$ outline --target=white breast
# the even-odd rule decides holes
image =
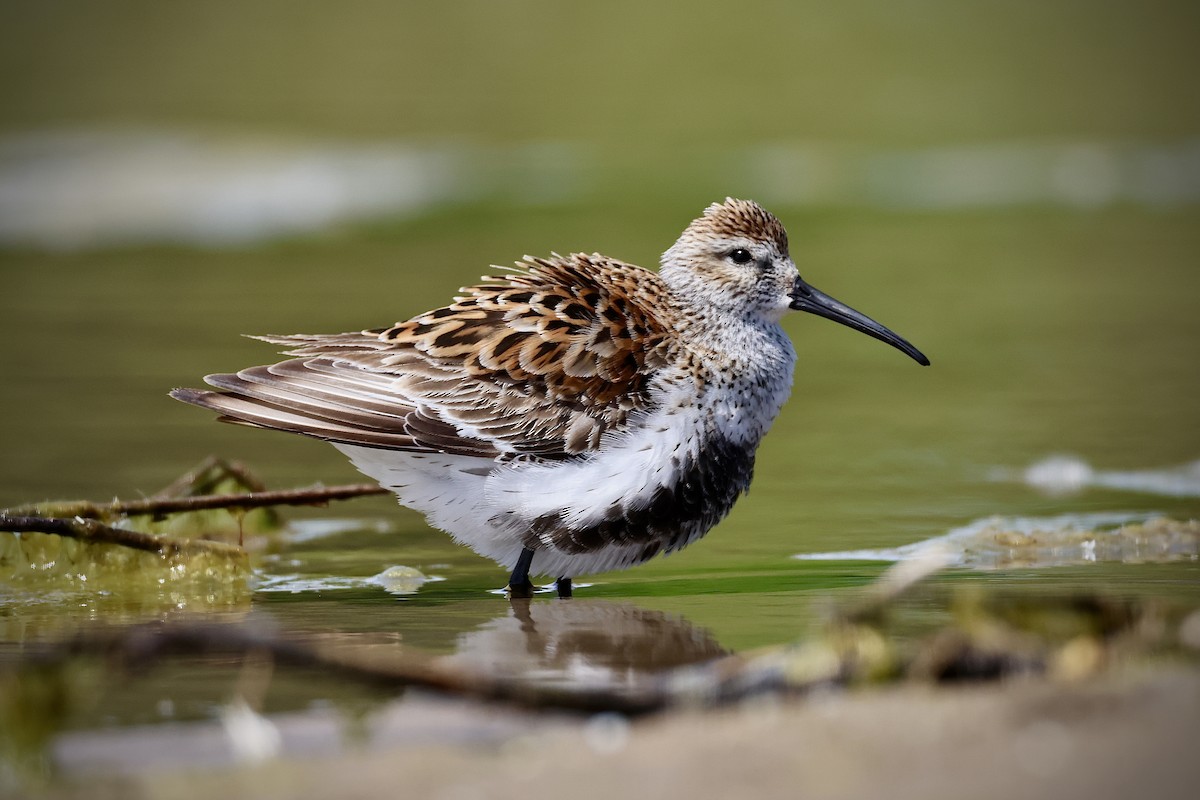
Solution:
[[[458,541],[510,568],[515,564],[532,523],[540,517],[557,516],[570,528],[584,529],[604,521],[615,508],[643,509],[659,489],[676,485],[682,466],[697,461],[702,443],[716,436],[754,451],[788,395],[795,356],[790,343],[776,325],[777,337],[764,330],[734,343],[736,354],[718,352],[712,357],[724,360],[708,368],[709,382],[698,395],[693,375],[680,373],[660,375],[652,410],[623,432],[607,434],[599,449],[587,457],[562,461],[512,461],[507,463],[472,457],[387,450],[340,444],[334,445],[351,459],[357,468],[397,494],[402,504],[425,514],[431,524],[451,534]],[[627,565],[643,546],[611,546],[589,553],[564,553],[554,549],[548,545],[538,550],[533,566],[538,574],[577,575]]]
[[[560,515],[567,525],[582,528],[603,520],[615,504],[635,507],[648,502],[658,487],[674,485],[679,465],[695,457],[706,414],[674,397],[632,429],[609,437],[594,455],[576,460],[552,462],[527,461],[499,462],[470,457],[376,449],[336,443],[358,469],[395,493],[402,504],[425,514],[432,525],[451,534],[458,541],[510,568],[515,564],[532,521],[544,515]],[[622,565],[638,548],[612,548],[593,554],[539,553],[533,566],[562,574],[582,574]]]

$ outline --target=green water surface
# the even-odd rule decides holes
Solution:
[[[132,3],[103,15],[87,3],[60,19],[31,6],[3,35],[4,132],[108,123],[264,131],[295,136],[498,142],[564,140],[586,143],[585,190],[536,203],[520,193],[469,198],[407,218],[341,226],[279,241],[210,249],[162,245],[0,253],[0,507],[49,498],[133,497],[154,492],[209,454],[244,461],[273,488],[359,480],[342,456],[320,441],[224,425],[165,396],[172,387],[199,385],[202,375],[270,361],[274,350],[239,333],[337,332],[386,325],[447,301],[459,286],[526,253],[597,251],[649,266],[705,204],[754,187],[720,158],[741,148],[781,139],[867,142],[880,147],[1018,138],[1174,141],[1197,132],[1196,108],[1175,91],[1195,61],[1192,12],[1179,25],[1133,6],[1112,15],[989,6],[980,20],[933,2],[897,18],[884,4],[799,4],[775,24],[646,10],[635,24],[604,24],[569,11],[493,20],[485,3],[463,11],[469,24],[378,5],[334,16],[265,4],[202,18]],[[561,652],[614,667],[651,667],[792,640],[811,628],[823,602],[873,580],[883,564],[795,561],[794,553],[890,547],[920,541],[987,515],[1037,516],[1102,511],[1157,511],[1183,520],[1200,514],[1200,498],[1092,489],[1057,497],[993,475],[1063,452],[1078,455],[1099,470],[1144,470],[1200,459],[1200,210],[1193,206],[1001,207],[929,211],[850,204],[830,206],[771,204],[791,232],[792,255],[809,282],[903,334],[933,360],[929,368],[846,328],[800,313],[784,322],[799,354],[794,393],[760,451],[753,488],[719,527],[689,549],[626,572],[595,576],[571,603],[607,606],[617,624],[590,610],[551,612],[553,599],[534,600]],[[201,599],[130,596],[35,598],[0,588],[0,651],[14,658],[28,645],[91,626],[181,617],[267,620],[308,636],[502,660],[512,611],[495,593],[507,576],[383,497],[290,516],[364,519],[361,528],[310,540],[279,540],[255,563],[264,573],[364,579],[397,564],[443,578],[401,598],[374,586],[249,593],[218,609]],[[200,661],[134,685],[110,686],[76,725],[206,715],[231,692],[233,667]],[[952,575],[1034,594],[1093,590],[1194,602],[1200,597],[1200,565],[1107,565]],[[283,685],[283,708],[343,691],[317,680]],[[651,656],[645,639],[676,643]]]

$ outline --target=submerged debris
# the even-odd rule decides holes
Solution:
[[[222,716],[223,729],[244,761],[271,757],[280,746],[271,723],[256,714],[272,682],[291,669],[319,672],[323,680],[387,691],[414,687],[457,698],[543,710],[635,717],[680,708],[709,708],[885,682],[908,681],[931,683],[996,680],[1030,674],[1068,681],[1084,679],[1114,664],[1152,657],[1199,658],[1196,611],[1190,609],[1090,594],[1050,596],[991,590],[976,583],[922,583],[946,565],[945,552],[926,551],[924,557],[891,567],[877,582],[837,605],[816,634],[787,645],[733,655],[662,613],[603,601],[512,601],[510,617],[479,629],[479,654],[461,649],[458,656],[431,656],[401,647],[356,647],[306,631],[284,631],[248,614],[221,621],[212,616],[75,632],[52,642],[28,642],[18,657],[0,665],[0,696],[24,700],[0,704],[0,748],[35,772],[46,768],[44,751],[65,719],[61,705],[81,696],[103,696],[106,682],[134,679],[182,657],[241,669],[237,693]],[[698,647],[701,663],[659,662],[655,672],[622,669],[624,648],[661,643],[667,656]],[[937,620],[915,631],[906,621],[901,600],[919,589],[923,618]],[[602,680],[581,654],[595,650],[606,655],[613,679]],[[566,622],[556,634],[556,616],[575,617],[577,608],[596,623],[584,628]],[[552,654],[557,668],[548,670],[538,654]],[[495,657],[502,651],[518,656],[505,663]]]
[[[1061,678],[1078,678],[1093,673],[1113,657],[1162,651],[1185,652],[1195,623],[1188,611],[1092,594],[1034,598],[986,591],[976,585],[957,586],[946,603],[949,621],[920,636],[892,627],[889,616],[899,597],[942,567],[942,561],[932,559],[891,568],[878,582],[832,613],[822,632],[795,643],[744,654],[721,655],[699,664],[675,667],[617,682],[541,680],[537,671],[498,670],[459,658],[446,659],[400,650],[386,654],[323,646],[322,641],[253,624],[159,623],[80,633],[53,645],[31,648],[24,664],[56,665],[82,657],[103,656],[109,665],[141,670],[180,654],[268,659],[276,665],[319,669],[340,680],[387,687],[418,687],[444,694],[538,708],[637,715],[678,707],[711,707],[763,695],[802,694],[815,689],[903,679],[935,682],[996,679],[1018,674],[1048,674]],[[530,614],[530,600],[513,601],[515,618],[525,623],[511,630],[518,637],[532,637],[523,647],[532,647],[546,635]]]
[[[0,511],[0,530],[16,533],[30,532],[52,534],[102,545],[112,545],[159,553],[164,556],[202,552],[244,559],[243,541],[246,533],[263,533],[279,530],[280,520],[276,505],[324,505],[330,501],[386,493],[374,484],[268,491],[243,465],[210,458],[157,494],[143,500],[100,503],[85,501],[59,501],[28,505]],[[219,540],[237,538],[238,545],[228,545]]]
[[[1125,513],[1100,513],[1096,514],[1066,514],[1053,517],[989,517],[977,520],[937,537],[897,548],[804,554],[793,556],[802,560],[842,560],[897,561],[913,558],[928,548],[936,546],[950,552],[949,565],[982,569],[1034,568],[1087,564],[1096,562],[1155,563],[1197,560],[1200,556],[1200,521],[1171,519],[1147,514]]]
[[[265,535],[281,528],[277,505],[311,505],[383,492],[372,484],[269,492],[243,465],[210,458],[148,499],[102,503],[83,501],[47,502],[0,511],[0,585],[9,589],[9,606],[61,605],[66,600],[90,610],[100,606],[143,610],[197,608],[209,610],[240,607],[249,601],[250,560],[242,544],[246,535]]]

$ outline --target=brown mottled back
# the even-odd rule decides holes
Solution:
[[[658,298],[665,290],[657,276],[647,270],[598,255],[576,254],[545,259],[529,257],[510,275],[484,278],[485,283],[461,290],[468,293],[447,307],[428,312],[379,332],[380,339],[401,348],[411,347],[430,358],[462,366],[470,377],[527,386],[530,390],[587,407],[606,407],[622,395],[641,391],[648,371],[662,365],[660,347],[667,332],[646,301]]]
[[[604,433],[625,428],[631,413],[649,408],[648,386],[653,373],[666,363],[670,333],[652,307],[667,291],[658,274],[602,256],[576,254],[545,259],[528,257],[509,273],[469,288],[449,306],[431,311],[385,329],[329,335],[264,336],[260,339],[288,346],[292,360],[205,379],[226,392],[178,391],[175,397],[220,411],[226,420],[282,429],[333,441],[392,449],[476,456],[530,455],[552,460],[599,449]]]

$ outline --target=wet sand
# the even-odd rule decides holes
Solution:
[[[715,712],[678,712],[628,724],[618,718],[543,717],[428,698],[406,698],[372,717],[354,746],[331,726],[322,734],[318,714],[273,719],[285,742],[283,756],[254,765],[203,765],[205,734],[211,750],[214,727],[181,726],[169,737],[153,730],[75,734],[60,740],[56,752],[69,773],[52,794],[59,797],[237,798],[526,798],[551,791],[575,798],[653,797],[854,798],[1193,798],[1200,787],[1200,670],[1160,667],[1071,685],[1034,680],[949,688],[905,686],[815,696],[786,702],[766,702]],[[157,758],[183,748],[190,767]],[[108,774],[86,765],[93,757],[108,763]],[[124,761],[124,775],[110,772]],[[130,756],[145,761],[136,769]]]

